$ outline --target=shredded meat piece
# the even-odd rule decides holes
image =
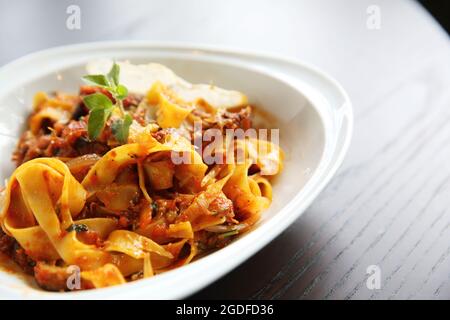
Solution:
[[[98,233],[94,231],[90,230],[83,232],[79,232],[77,235],[78,239],[84,243],[90,245],[94,245],[97,247],[101,247],[103,246],[103,242]]]
[[[226,218],[232,219],[234,216],[233,204],[232,201],[222,194],[221,196],[216,197],[210,204],[208,208],[213,213],[218,215],[228,217]]]
[[[53,291],[62,291],[91,289],[93,288],[91,284],[81,279],[79,283],[80,287],[76,288],[77,283],[75,277],[70,277],[77,271],[72,269],[72,271],[66,267],[62,267],[54,265],[47,264],[42,262],[38,262],[34,269],[35,278],[38,285],[42,288],[46,290]],[[69,288],[72,284],[73,288]]]
[[[67,290],[67,280],[70,274],[66,272],[66,268],[61,268],[53,266],[48,265],[44,263],[38,262],[34,269],[34,273],[37,284],[42,288],[46,290],[53,291],[63,291]]]

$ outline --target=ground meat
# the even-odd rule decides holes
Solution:
[[[143,96],[141,95],[130,93],[129,94],[124,100],[123,103],[124,108],[127,110],[133,107],[137,107],[143,98]]]
[[[218,129],[225,135],[227,129],[235,130],[240,129],[246,130],[252,127],[251,118],[252,111],[250,106],[231,111],[224,109],[219,109],[215,115],[213,115],[201,109],[193,109],[192,114],[202,120],[202,128],[201,137],[205,137],[205,131],[211,129]],[[199,133],[193,131],[193,127],[189,129],[191,143],[194,144],[199,137]],[[214,140],[210,141],[201,139],[202,147],[202,151]],[[204,155],[203,151],[202,155]]]
[[[22,268],[25,273],[33,275],[33,268],[36,262],[26,255],[25,250],[21,248],[15,239],[11,237],[6,234],[0,228],[0,252],[8,256],[9,257]]]
[[[15,239],[5,234],[1,228],[0,230],[0,252],[7,255],[11,252],[14,245]]]
[[[93,142],[88,139],[84,137],[80,137],[80,138],[76,140],[73,146],[73,148],[77,151],[77,155],[96,154],[101,156],[108,152],[110,149],[110,147],[103,143],[95,141]]]
[[[75,120],[81,120],[79,119],[85,116],[88,115],[89,111],[89,109],[83,104],[85,103],[79,103],[75,109],[72,115],[72,119]]]
[[[250,121],[251,113],[251,106],[246,106],[248,107],[243,108],[237,112],[224,111],[218,114],[218,123],[222,128],[227,129],[235,129],[240,128],[246,130],[251,128],[251,119]]]
[[[47,122],[43,123],[43,128],[37,134],[33,134],[30,130],[25,131],[21,136],[18,144],[13,154],[13,160],[18,166],[27,161],[40,157],[75,157],[87,154],[94,154],[103,155],[118,144],[115,140],[110,127],[111,121],[108,122],[101,136],[95,141],[91,141],[88,137],[88,110],[82,101],[82,98],[93,93],[100,92],[106,95],[114,102],[114,100],[109,92],[103,88],[91,86],[82,86],[80,89],[80,96],[73,101],[74,105],[74,110],[70,121],[64,124],[59,122],[55,123]],[[134,118],[139,118],[139,115],[133,116],[137,106],[144,96],[130,93],[127,98],[123,101],[124,108],[128,110]]]
[[[30,131],[26,131],[21,137],[12,158],[17,166],[27,161],[40,157],[52,157],[56,156],[61,157],[77,157],[79,154],[73,145],[69,144],[67,140],[53,135],[41,135],[35,136]]]
[[[36,262],[27,255],[24,249],[20,247],[18,243],[16,241],[11,257],[14,262],[18,264],[25,273],[32,275],[33,273],[33,269],[36,263]]]
[[[66,141],[70,144],[74,144],[80,137],[86,137],[88,136],[87,129],[88,131],[88,126],[87,122],[83,117],[83,119],[76,121],[73,120],[68,123],[67,126],[63,126],[62,128],[59,127],[55,128],[56,132],[56,134]]]
[[[175,199],[158,199],[154,201],[154,205],[156,209],[155,216],[158,217],[162,217],[166,218],[167,222],[172,223],[173,223],[179,212]]]
[[[216,128],[221,130],[230,129],[236,129],[240,128],[246,130],[251,127],[251,115],[252,111],[250,106],[235,111],[231,111],[224,109],[219,110],[213,117],[211,114],[200,109],[194,109],[192,112],[193,115],[199,117],[202,121],[202,129],[205,130],[212,128]]]
[[[218,233],[209,232],[204,230],[203,230],[196,232],[196,236],[198,247],[198,249],[202,252],[208,252],[208,251],[222,248],[229,244],[232,241],[233,237],[223,237]]]
[[[87,154],[94,154],[103,155],[111,149],[106,143],[98,141],[90,141],[88,138],[86,121],[84,119],[79,121],[72,120],[66,125],[56,124],[50,134],[42,134],[35,135],[29,130],[23,133],[20,139],[16,149],[13,154],[13,160],[17,166],[25,162],[38,157],[75,157]]]
[[[19,141],[16,149],[13,154],[12,158],[15,163],[18,166],[24,162],[42,156],[44,152],[43,151],[47,148],[50,143],[50,136],[45,136],[37,137],[28,130],[23,133]]]

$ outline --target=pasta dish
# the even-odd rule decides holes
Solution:
[[[277,132],[252,126],[253,107],[248,104],[246,96],[239,92],[222,89],[210,84],[192,84],[180,78],[168,68],[158,64],[137,65],[106,60],[91,63],[78,94],[37,92],[34,97],[32,111],[12,157],[17,166],[2,191],[0,251],[18,264],[24,272],[33,276],[38,286],[46,290],[61,291],[107,287],[149,277],[188,264],[194,259],[227,245],[237,236],[249,230],[259,219],[262,211],[270,206],[272,198],[271,179],[281,172],[282,152],[277,143]]]

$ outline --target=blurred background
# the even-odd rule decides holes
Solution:
[[[383,83],[379,83],[380,75],[388,73],[397,76],[396,72],[410,62],[404,56],[418,56],[438,42],[442,41],[443,32],[430,32],[436,27],[432,17],[423,8],[419,2],[398,0],[342,0],[338,1],[322,0],[248,0],[244,1],[236,0],[221,1],[195,0],[190,1],[174,0],[160,1],[122,0],[38,0],[34,1],[24,0],[0,0],[0,66],[28,53],[51,47],[82,42],[113,40],[143,40],[210,44],[262,51],[298,58],[315,64],[335,77],[345,85],[357,78],[375,91],[386,90]],[[80,27],[71,29],[67,27],[72,5],[78,6],[80,10]],[[449,12],[445,1],[423,1],[439,16]],[[380,27],[370,28],[370,10],[373,5],[380,10]],[[352,87],[347,86],[357,103],[362,93],[365,100],[371,99],[371,92],[352,91]],[[411,44],[422,38],[427,40],[412,51]]]
[[[370,298],[450,298],[450,217],[449,186],[450,131],[446,129],[449,118],[450,51],[449,34],[449,1],[375,0],[190,0],[143,1],[133,0],[13,0],[0,0],[0,66],[31,52],[51,47],[84,42],[112,40],[141,40],[215,45],[277,54],[313,63],[337,79],[351,96],[355,115],[355,131],[350,151],[337,176],[311,207],[290,228],[258,254],[234,271],[198,294],[195,298],[291,298],[295,299]],[[383,290],[377,293],[368,291],[364,286],[366,266],[379,263],[383,271]],[[73,21],[73,14],[78,14],[79,21]]]

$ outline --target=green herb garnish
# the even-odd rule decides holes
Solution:
[[[111,128],[114,135],[118,141],[124,141],[126,142],[128,140],[129,128],[132,122],[132,117],[128,114],[126,114],[123,120],[121,119],[116,120],[118,121],[113,122]]]
[[[154,217],[157,214],[158,210],[158,206],[156,202],[152,202],[151,204],[152,214]]]
[[[67,232],[76,231],[77,233],[81,232],[85,232],[89,231],[89,229],[87,225],[83,224],[71,224],[66,230]]]
[[[233,236],[238,234],[240,232],[237,230],[231,230],[233,231],[226,232],[219,235],[220,238],[225,238]]]
[[[123,85],[119,83],[120,69],[119,65],[114,62],[112,67],[107,75],[85,75],[82,79],[89,84],[101,87],[109,92],[116,102],[115,105],[107,96],[102,93],[94,93],[83,98],[83,101],[89,110],[88,133],[90,139],[97,139],[102,132],[106,123],[111,116],[114,110],[118,110],[121,117],[113,122],[111,125],[112,132],[116,139],[121,143],[126,143],[128,138],[129,128],[132,122],[131,116],[125,112],[123,105],[123,100],[128,96],[128,89]]]

